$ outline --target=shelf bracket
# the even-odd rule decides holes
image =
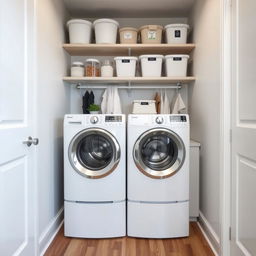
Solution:
[[[128,56],[131,56],[132,51],[130,47],[128,49]]]
[[[77,83],[76,85],[76,89],[81,89],[81,85],[82,87],[81,83]]]

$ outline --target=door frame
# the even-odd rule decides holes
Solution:
[[[232,132],[231,128],[232,106],[232,58],[232,5],[233,0],[220,0],[221,4],[221,44],[222,48],[221,57],[221,94],[221,137],[220,146],[221,144],[220,157],[221,160],[220,165],[220,221],[221,225],[220,246],[220,255],[230,255],[230,237],[231,215],[231,154]]]

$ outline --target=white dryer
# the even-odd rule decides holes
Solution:
[[[124,115],[99,115],[66,115],[64,121],[64,211],[65,215],[64,232],[66,236],[74,237],[93,238],[119,237],[126,235],[126,130],[126,123]]]
[[[163,238],[184,237],[189,235],[189,136],[189,115],[128,115],[128,160],[127,158],[128,167],[127,171],[128,179],[127,230],[128,236],[150,238]]]

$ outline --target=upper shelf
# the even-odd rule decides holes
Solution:
[[[161,54],[165,55],[170,54],[188,54],[195,48],[195,44],[64,44],[63,47],[71,56],[124,56],[129,55],[138,56],[142,54]]]

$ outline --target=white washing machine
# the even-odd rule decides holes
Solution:
[[[150,238],[164,238],[185,237],[189,235],[189,142],[190,132],[188,115],[128,115],[128,160],[127,158],[128,167],[127,171],[128,179],[127,230],[128,236]]]
[[[92,238],[120,237],[126,235],[126,132],[126,123],[124,115],[99,115],[66,115],[64,121],[64,211],[65,217],[64,230],[65,236],[75,237]]]

